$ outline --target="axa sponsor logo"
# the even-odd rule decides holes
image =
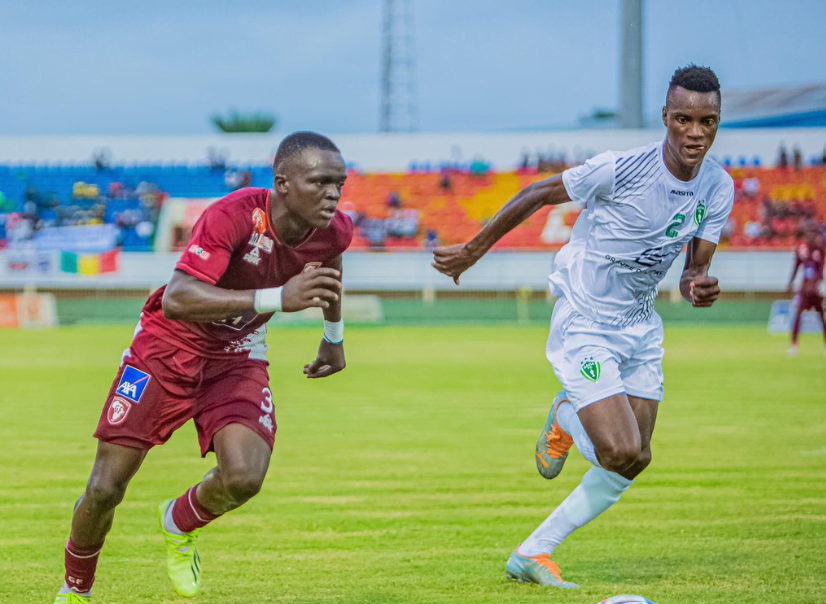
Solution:
[[[691,191],[684,191],[673,189],[669,193],[673,195],[684,196],[693,197],[695,192]]]
[[[132,406],[130,402],[120,397],[114,397],[107,413],[108,422],[112,425],[117,425],[122,423],[126,418]]]
[[[205,250],[201,247],[194,244],[187,250],[191,253],[204,260],[208,260],[211,254]]]
[[[127,365],[124,370],[116,390],[118,394],[136,403],[138,403],[151,378],[148,374],[131,366]]]

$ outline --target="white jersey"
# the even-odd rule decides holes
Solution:
[[[570,240],[556,256],[554,273],[549,277],[552,292],[567,299],[577,312],[593,320],[617,326],[631,325],[650,317],[654,311],[657,286],[685,245],[695,237],[717,243],[733,206],[734,186],[732,179],[717,162],[705,158],[697,176],[689,182],[681,181],[670,173],[663,160],[663,141],[623,152],[603,152],[582,165],[562,172],[563,183],[570,199],[585,205],[572,231]]]

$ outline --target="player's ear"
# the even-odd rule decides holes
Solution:
[[[663,125],[667,127],[667,105],[662,106],[662,119]]]
[[[274,176],[274,189],[278,192],[282,194],[286,194],[289,188],[287,176],[283,174],[276,173]]]

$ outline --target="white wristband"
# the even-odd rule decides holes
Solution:
[[[261,289],[255,291],[254,308],[257,313],[263,313],[280,312],[282,309],[282,287],[277,287],[273,288]]]
[[[336,322],[332,322],[325,320],[324,323],[324,339],[330,343],[338,345],[343,343],[344,324],[342,319]]]

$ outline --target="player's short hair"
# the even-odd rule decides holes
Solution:
[[[318,133],[307,131],[299,131],[291,134],[284,138],[279,145],[273,160],[273,169],[276,170],[285,163],[302,152],[307,149],[318,149],[340,153],[338,147],[328,138]]]
[[[698,66],[694,64],[690,64],[686,66],[678,69],[674,73],[669,84],[666,101],[668,103],[671,93],[675,88],[680,87],[690,91],[703,93],[716,92],[719,100],[721,98],[719,81],[713,70],[708,67]]]

